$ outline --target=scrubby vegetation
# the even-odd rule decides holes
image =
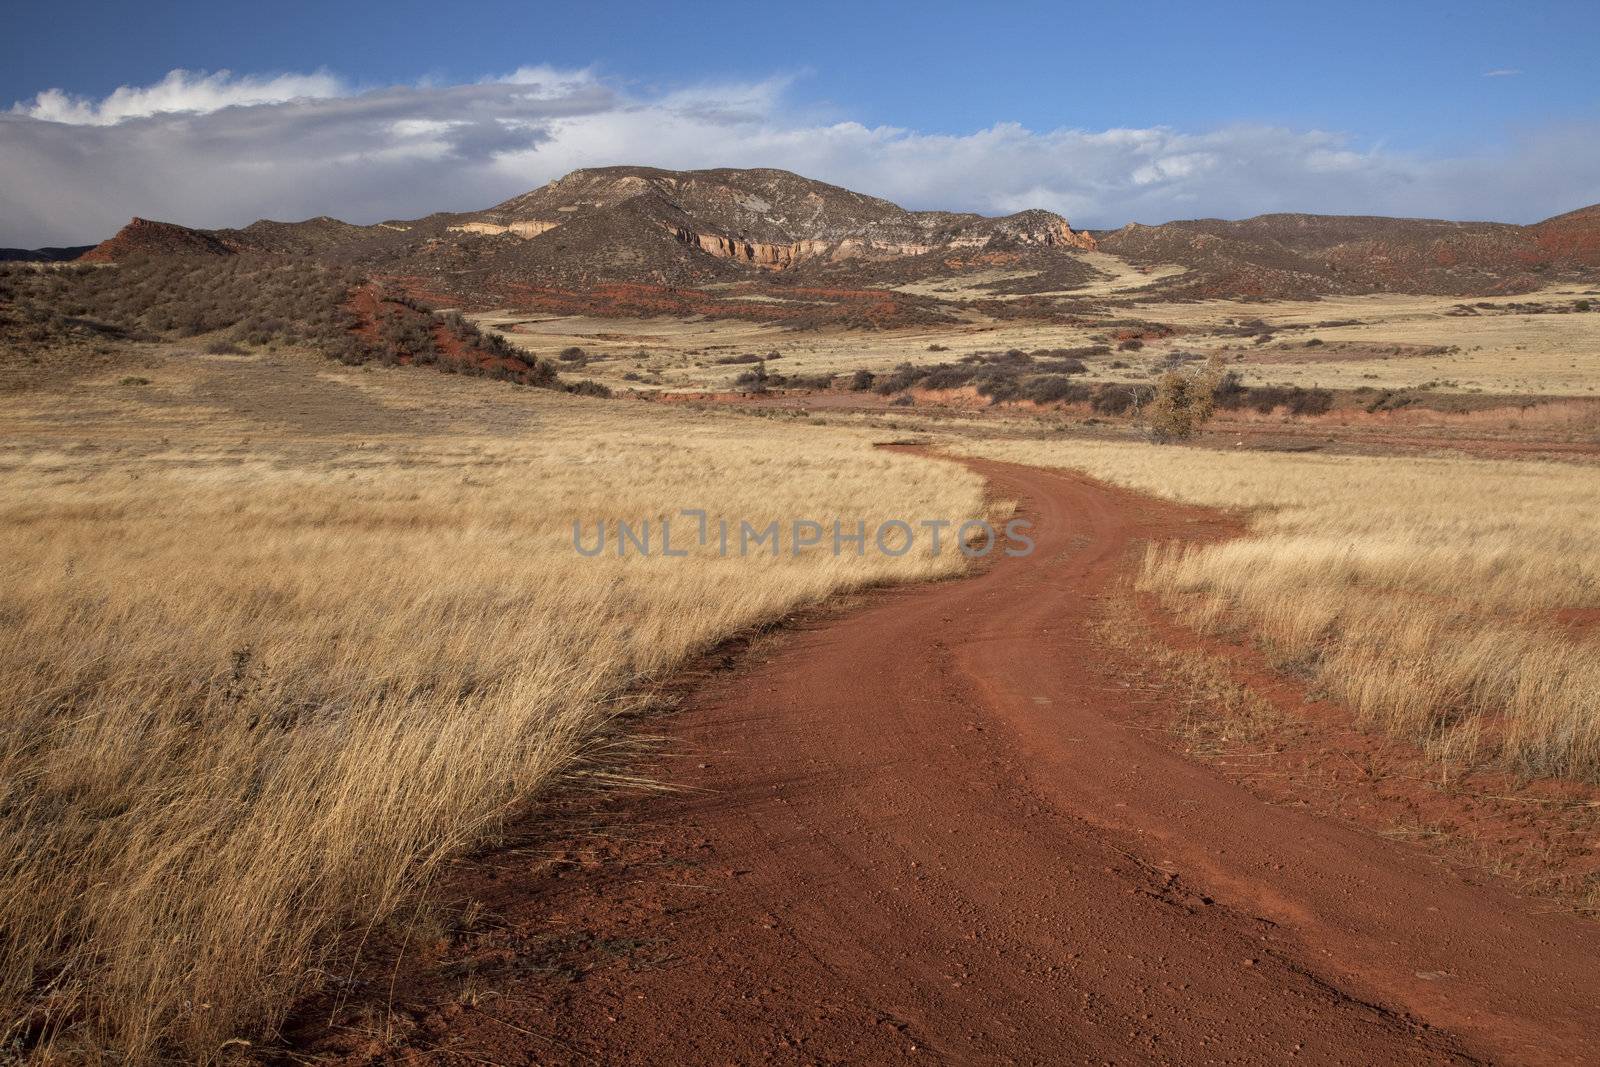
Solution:
[[[47,269],[19,265],[0,270],[0,298],[14,307],[10,314],[30,324],[26,339],[43,343],[84,323],[114,335],[136,338],[185,337],[228,331],[231,340],[254,345],[327,343],[345,324],[339,315],[350,291],[363,280],[358,274],[307,261],[240,257],[174,257],[135,259],[115,266],[69,264]]]
[[[556,385],[555,369],[516,349],[498,335],[486,334],[456,313],[438,315],[427,305],[393,287],[379,286],[351,269],[291,257],[228,256],[131,258],[114,266],[71,264],[45,269],[24,265],[0,267],[0,348],[51,348],[87,338],[122,341],[150,341],[216,335],[204,348],[210,354],[239,354],[250,348],[311,347],[347,364],[367,363],[435,365],[446,372],[479,374],[530,385]]]
[[[1292,415],[1320,415],[1332,410],[1335,398],[1331,390],[1296,386],[1243,386],[1237,372],[1228,371],[1217,379],[1213,392],[1213,400],[1216,408],[1224,410],[1252,409],[1263,414],[1280,409]]]
[[[1152,440],[1159,443],[1192,438],[1210,418],[1215,408],[1215,395],[1224,378],[1220,357],[1214,357],[1201,368],[1187,370],[1174,368],[1164,373],[1158,381],[1145,415],[1148,432]]]
[[[1084,357],[1104,354],[1108,350],[1101,345],[1075,349],[1040,349],[1030,352],[1014,349],[1003,352],[982,352],[966,355],[958,362],[928,366],[906,363],[887,373],[868,376],[868,372],[858,371],[850,381],[850,388],[860,390],[871,389],[883,396],[893,396],[910,389],[943,390],[971,387],[994,403],[1026,399],[1041,403],[1088,399],[1089,390],[1070,381],[1070,377],[1088,373]]]

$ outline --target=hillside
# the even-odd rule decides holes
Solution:
[[[113,239],[97,247],[93,258],[114,258],[147,246],[151,252],[173,251],[186,231],[197,250],[214,241],[236,250],[314,253],[340,248],[367,256],[418,254],[441,242],[493,250],[506,242],[478,242],[480,238],[509,237],[529,261],[560,260],[599,275],[616,271],[616,280],[632,280],[655,248],[672,248],[673,266],[694,275],[717,271],[711,260],[775,270],[822,262],[883,261],[943,250],[978,249],[1095,248],[1093,237],[1073,231],[1065,218],[1035,209],[997,218],[968,213],[909,211],[889,202],[776,169],[673,172],[638,166],[580,170],[485,210],[358,226],[323,217],[292,224],[264,220],[238,230],[198,231],[136,219]]]
[[[1131,224],[1100,237],[1101,249],[1142,265],[1179,264],[1191,273],[1167,286],[1166,293],[1200,297],[1265,297],[1295,299],[1337,293],[1491,294],[1529,291],[1554,274],[1600,264],[1600,210],[1590,208],[1531,226],[1494,223],[1376,217],[1270,214],[1237,221],[1210,219],[1173,222],[1156,226]]]
[[[1536,241],[1543,252],[1554,259],[1584,267],[1600,267],[1600,205],[1594,205],[1548,219],[1530,228]]]
[[[773,169],[676,172],[639,167],[614,167],[580,171],[451,225],[453,231],[505,233],[532,239],[578,222],[611,216],[626,205],[628,221],[649,220],[682,245],[734,262],[778,270],[819,262],[882,261],[942,250],[981,248],[1095,248],[1094,238],[1073,232],[1065,219],[1046,211],[1027,211],[1001,218],[946,212],[910,212],[888,201]]]
[[[1371,292],[1465,295],[1526,292],[1554,278],[1600,268],[1600,208],[1583,209],[1534,225],[1278,213],[1236,221],[1204,219],[1150,226],[1133,223],[1095,238],[1049,211],[1029,210],[1002,217],[939,211],[911,211],[881,199],[776,169],[673,171],[633,166],[584,169],[484,210],[360,226],[325,217],[290,223],[262,220],[242,228],[207,231],[138,219],[82,257],[112,262],[142,255],[261,253],[303,256],[383,274],[413,291],[467,306],[586,307],[621,315],[694,314],[810,324],[909,324],[947,319],[949,303],[893,291],[894,286],[981,271],[1005,272],[984,286],[994,295],[1073,291],[1100,276],[1078,253],[1098,249],[1143,267],[1181,265],[1185,273],[1144,291],[1144,296],[1303,298]]]
[[[632,284],[673,288],[777,276],[871,282],[875,268],[898,263],[913,277],[952,269],[942,256],[1001,258],[1014,262],[1041,255],[1062,262],[1074,251],[1094,249],[1094,240],[1051,212],[1032,210],[997,218],[968,213],[909,211],[892,203],[775,169],[676,172],[639,167],[612,167],[580,171],[485,210],[358,226],[323,217],[297,223],[262,221],[240,229],[200,231],[137,219],[85,257],[102,261],[183,252],[256,251],[314,256],[392,272],[423,288],[473,300],[506,300],[526,288]]]

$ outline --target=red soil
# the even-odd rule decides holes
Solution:
[[[1506,884],[1442,867],[1420,850],[1261,799],[1209,766],[1185,758],[1139,721],[1140,664],[1106,645],[1096,623],[1138,544],[1152,538],[1216,539],[1234,531],[1214,514],[1151,500],[1066,473],[973,461],[998,496],[1019,501],[1039,543],[1031,557],[1000,560],[974,578],[874,595],[859,610],[808,621],[779,645],[753,648],[742,670],[709,674],[666,726],[670,742],[655,772],[680,791],[632,799],[614,794],[603,827],[584,844],[558,838],[557,862],[531,862],[528,848],[493,853],[456,870],[444,892],[485,905],[489,921],[421,946],[350,999],[312,1006],[295,1032],[303,1050],[330,1057],[383,1055],[461,1063],[879,1062],[915,1054],[957,1062],[1461,1062],[1484,1058],[1548,1064],[1591,1061],[1600,1040],[1593,973],[1600,929],[1575,915],[1529,904]],[[388,1016],[358,1028],[362,998]]]
[[[1427,841],[1451,861],[1493,869],[1526,890],[1572,904],[1594,906],[1589,897],[1600,884],[1600,854],[1593,845],[1600,827],[1600,789],[1578,782],[1553,779],[1527,780],[1491,766],[1464,767],[1459,760],[1444,764],[1409,742],[1358,727],[1351,711],[1271,667],[1246,633],[1216,637],[1200,635],[1172,620],[1148,595],[1137,598],[1139,616],[1156,646],[1202,657],[1222,668],[1229,680],[1277,710],[1278,724],[1230,725],[1210,711],[1214,698],[1202,697],[1207,728],[1195,741],[1174,740],[1185,752],[1214,760],[1222,772],[1264,798],[1313,809],[1370,831]],[[1185,699],[1184,682],[1166,677],[1156,665],[1142,672],[1135,704],[1153,724],[1170,724],[1174,701]],[[1553,613],[1552,621],[1578,635],[1600,615],[1600,611],[1576,609]]]
[[[83,254],[79,259],[86,262],[114,262],[136,256],[183,255],[230,255],[237,250],[211,233],[168,223],[147,220],[135,217],[116,234]]]
[[[474,368],[486,372],[503,370],[516,374],[525,374],[534,368],[532,359],[518,356],[505,357],[463,341],[449,330],[438,316],[382,297],[375,285],[366,285],[353,290],[345,307],[356,315],[357,323],[351,332],[369,342],[381,344],[380,318],[387,315],[396,315],[413,320],[432,337],[439,364]],[[410,355],[398,355],[395,361],[403,365],[414,363]]]

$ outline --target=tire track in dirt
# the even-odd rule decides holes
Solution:
[[[1475,883],[1414,850],[1260,799],[1123,722],[1130,671],[1095,635],[1097,610],[1142,539],[1225,537],[1232,529],[1214,514],[1151,500],[1068,473],[973,460],[968,463],[1034,522],[1037,551],[960,580],[873,594],[859,610],[809,623],[739,670],[712,676],[670,721],[671,746],[659,772],[685,791],[627,800],[612,814],[602,862],[560,875],[472,876],[456,887],[504,918],[472,964],[492,996],[468,1006],[399,982],[398,1003],[423,1003],[411,1047],[470,1062],[868,1062],[914,1055],[955,1062],[1593,1062],[1600,1047],[1599,930],[1586,920],[1523,900],[1499,883]]]

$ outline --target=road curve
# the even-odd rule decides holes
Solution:
[[[910,1056],[962,1063],[1151,1062],[1205,1063],[1594,1062],[1600,1057],[1600,927],[1451,871],[1414,849],[1259,799],[1123,721],[1127,671],[1094,635],[1098,606],[1140,540],[1217,535],[1209,515],[1122,491],[1073,474],[971,460],[992,488],[1034,521],[1037,551],[965,579],[874,594],[862,608],[806,626],[738,670],[713,676],[672,720],[671,776],[688,789],[628,805],[622,875],[600,875],[542,892],[539,921],[633,948],[572,975],[553,992],[548,977],[500,981],[487,1008],[454,1013],[430,1040],[477,1062],[873,1062]],[[520,890],[502,881],[495,892],[503,904]]]

